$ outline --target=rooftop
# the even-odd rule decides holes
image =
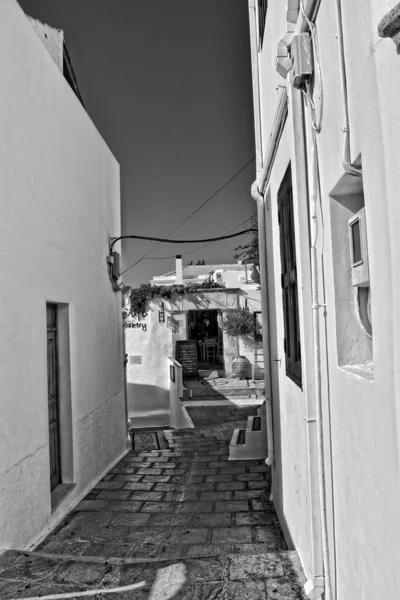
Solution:
[[[230,264],[220,264],[198,265],[188,265],[183,267],[182,275],[184,279],[189,278],[193,278],[201,276],[208,275],[211,271],[222,270],[224,271],[229,270],[233,270],[237,271],[244,270],[244,264],[232,263]],[[156,278],[171,277],[176,275],[176,271],[172,271],[162,275],[156,276]]]

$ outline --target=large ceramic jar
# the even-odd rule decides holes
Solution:
[[[247,375],[250,367],[250,363],[248,359],[240,356],[235,358],[232,362],[232,368],[233,376],[240,379],[244,379]]]

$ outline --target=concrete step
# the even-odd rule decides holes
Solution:
[[[246,429],[235,429],[233,433],[229,447],[229,460],[245,460],[266,458],[268,451],[268,445],[266,427],[265,411],[264,412],[261,406],[258,410],[258,415],[248,417]]]
[[[208,387],[203,389],[198,389],[184,390],[183,399],[186,400],[193,399],[210,398],[223,399],[221,398],[240,397],[246,398],[256,397],[256,392],[254,388],[254,390],[243,388],[231,388],[222,390]]]
[[[251,384],[247,386],[231,384],[229,385],[206,385],[191,386],[184,389],[183,396],[184,400],[211,398],[221,399],[226,398],[228,399],[237,397],[246,398],[259,398],[264,397],[264,387]]]
[[[199,372],[199,377],[205,379],[211,379],[224,378],[226,377],[226,373],[224,369],[200,369]]]

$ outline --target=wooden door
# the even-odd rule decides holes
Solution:
[[[218,310],[217,314],[218,332],[218,350],[219,362],[223,363],[224,365],[223,354],[223,320],[222,311]]]
[[[284,348],[286,363],[286,373],[297,385],[302,386],[302,377],[298,299],[295,237],[291,169],[289,165],[278,193],[278,217],[280,232],[281,266],[281,280],[285,337],[284,338]]]
[[[57,322],[58,322],[57,305],[51,304],[47,304],[47,362],[48,384],[48,406],[49,428],[50,475],[50,486],[52,492],[61,482],[60,449],[59,420],[59,394],[58,371],[58,355]]]

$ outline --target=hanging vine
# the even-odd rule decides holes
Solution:
[[[158,297],[164,300],[171,300],[175,296],[184,296],[189,293],[193,293],[210,289],[221,288],[223,285],[212,280],[212,273],[203,283],[192,283],[184,285],[178,285],[176,284],[168,286],[164,285],[161,286],[149,284],[143,284],[138,288],[132,289],[130,295],[130,315],[137,317],[145,316],[148,310],[148,304],[153,298]]]

